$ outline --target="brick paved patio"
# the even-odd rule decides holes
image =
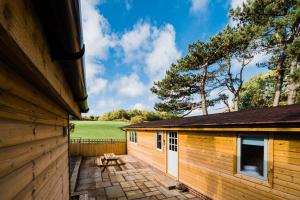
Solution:
[[[118,167],[109,167],[106,171],[102,173],[100,168],[96,167],[94,164],[95,157],[86,158],[82,161],[76,192],[87,191],[88,193],[89,200],[97,200],[114,199],[118,200],[133,199],[153,199],[157,200],[164,199],[172,200],[181,199],[200,199],[187,192],[181,192],[175,189],[173,190],[169,190],[159,184],[155,179],[157,172],[143,163],[127,155],[122,157],[126,164],[120,168]]]

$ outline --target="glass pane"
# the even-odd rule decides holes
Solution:
[[[177,153],[177,146],[175,146],[175,150]]]
[[[248,175],[256,177],[257,176],[264,176],[264,146],[257,145],[257,146],[252,144],[255,144],[252,142],[249,144],[242,144],[241,147],[241,171],[242,171],[248,174]]]
[[[249,136],[251,137],[242,137],[242,144],[247,145],[263,146],[264,146],[264,138],[262,137],[255,137]]]
[[[161,142],[158,142],[157,144],[157,148],[160,149],[161,149]]]

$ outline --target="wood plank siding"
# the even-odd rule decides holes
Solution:
[[[237,156],[237,136],[239,132],[195,131],[182,131],[178,131],[179,173],[178,180],[193,189],[213,199],[228,199],[232,200],[237,199],[293,199],[295,200],[300,198],[300,135],[292,132],[263,133],[268,135],[268,181],[264,181],[237,174],[236,164]],[[137,130],[137,144],[130,143],[128,138],[128,154],[135,156],[152,165],[166,173],[166,160],[165,143],[163,152],[157,151],[155,146],[156,144],[155,131]],[[251,132],[251,134],[263,134],[256,132]]]
[[[156,146],[156,131],[138,131],[137,134],[137,143],[130,142],[129,137],[129,132],[127,132],[127,148],[128,154],[133,156],[143,161],[164,172],[166,172],[166,149],[164,144],[162,150],[157,149]],[[165,142],[166,133],[164,132],[163,132],[163,145]]]
[[[52,60],[48,49],[48,45],[40,23],[36,15],[31,1],[3,0],[0,4],[0,40],[1,44],[0,51],[0,199],[69,199],[69,172],[68,149],[68,137],[64,132],[64,127],[68,126],[69,113],[80,117],[80,112],[59,63]]]

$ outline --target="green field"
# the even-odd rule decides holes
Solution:
[[[110,138],[117,139],[124,139],[125,137],[125,132],[120,129],[120,127],[124,126],[129,124],[127,122],[113,121],[71,121],[71,123],[75,123],[75,128],[74,132],[71,133],[71,138],[82,137],[80,138],[93,139],[112,139]]]

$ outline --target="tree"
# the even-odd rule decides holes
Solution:
[[[255,0],[249,1],[240,8],[231,11],[231,16],[244,26],[260,26],[263,30],[261,37],[261,45],[264,49],[273,54],[272,60],[276,71],[276,83],[275,88],[276,88],[274,96],[273,106],[277,106],[279,104],[285,76],[289,73],[291,74],[289,81],[289,104],[293,104],[295,100],[295,92],[299,86],[297,84],[295,78],[293,78],[299,61],[299,54],[292,54],[289,52],[290,46],[294,46],[296,49],[300,49],[299,45],[295,46],[295,42],[299,36],[300,22],[299,0]],[[291,62],[286,65],[287,61]]]
[[[245,82],[241,90],[240,96],[241,104],[240,108],[241,110],[245,110],[257,108],[271,107],[273,104],[273,97],[275,93],[276,76],[276,72],[275,71],[271,71],[263,75],[262,73],[255,76]],[[283,93],[280,104],[286,104],[287,94],[285,91],[286,86],[282,88],[284,88]]]
[[[143,123],[141,122],[145,121],[143,116],[137,115],[139,116],[135,116],[131,118],[130,123],[130,124],[134,124]]]
[[[220,34],[219,41],[222,45],[223,49],[223,58],[219,60],[220,71],[219,80],[220,85],[225,87],[225,90],[228,90],[233,96],[234,107],[232,108],[236,111],[239,111],[240,101],[240,91],[243,85],[244,80],[243,75],[245,67],[251,62],[255,54],[256,46],[256,40],[259,35],[259,29],[250,26],[246,27],[228,27]],[[220,98],[226,106],[229,112],[232,110],[228,102],[229,96],[221,92]],[[233,68],[233,61],[237,61]]]
[[[177,64],[172,64],[171,68],[166,73],[165,78],[161,81],[155,82],[153,87],[150,90],[157,95],[161,102],[155,104],[155,109],[159,111],[165,111],[183,115],[184,116],[196,109],[200,109],[204,115],[208,115],[207,108],[213,105],[218,99],[214,97],[210,97],[210,93],[214,88],[216,84],[215,84],[216,69],[212,66],[217,60],[221,58],[219,54],[219,47],[220,43],[211,38],[210,42],[206,43],[198,41],[189,46],[189,51],[188,55],[178,61]]]

